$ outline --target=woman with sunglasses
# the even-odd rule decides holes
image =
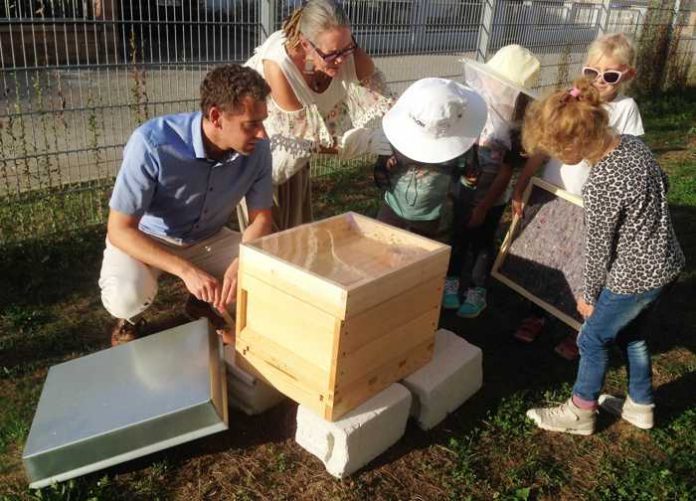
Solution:
[[[273,159],[273,179],[276,186],[273,211],[274,230],[286,229],[312,220],[309,162],[316,153],[336,154],[343,160],[367,153],[391,155],[391,149],[381,129],[380,120],[393,103],[382,76],[369,57],[357,44],[351,31],[348,18],[338,3],[331,0],[310,0],[291,14],[280,31],[274,33],[256,50],[254,55],[246,64],[262,74],[272,89],[267,101],[268,117],[264,123],[270,140]],[[244,228],[247,218],[243,202],[238,209],[239,225]]]
[[[640,113],[636,102],[631,98],[622,94],[621,90],[635,77],[635,48],[626,35],[621,33],[607,35],[596,39],[589,47],[585,66],[581,75],[588,79],[599,94],[603,107],[608,113],[610,127],[618,134],[642,136],[644,132]],[[521,200],[529,180],[546,161],[541,178],[576,195],[582,196],[581,190],[590,173],[590,165],[585,161],[575,165],[564,164],[558,159],[536,156],[529,159],[520,175],[513,194],[513,211],[521,215],[523,209]],[[531,314],[523,320],[514,335],[516,339],[525,342],[531,342],[543,331],[546,321],[546,316],[540,308],[533,306]],[[564,358],[572,361],[579,356],[574,334],[566,337],[556,346],[555,351]]]

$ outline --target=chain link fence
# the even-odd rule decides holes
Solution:
[[[49,234],[60,234],[105,220],[109,192],[121,161],[122,147],[134,128],[152,116],[198,109],[198,83],[213,65],[246,60],[254,50],[301,1],[293,0],[0,0],[0,80],[2,87],[0,113],[0,246]],[[639,70],[648,73],[652,90],[687,82],[693,60],[696,7],[690,2],[674,0],[664,2],[465,0],[344,0],[358,43],[372,55],[396,94],[421,77],[432,76],[461,79],[461,57],[484,59],[506,43],[524,44],[542,59],[541,89],[564,85],[579,73],[588,43],[602,33],[621,31],[634,35],[642,55],[649,54],[654,60],[639,61]],[[321,158],[313,166],[316,176],[341,166],[334,159]]]

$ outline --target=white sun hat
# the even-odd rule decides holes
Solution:
[[[468,87],[451,80],[439,78],[426,78],[417,81],[408,88],[382,119],[383,130],[390,143],[402,154],[415,161],[425,163],[437,163],[449,161],[465,153],[477,139],[486,121],[487,113],[486,103],[478,93]]]
[[[484,63],[469,59],[463,59],[465,66],[465,77],[469,68],[481,72],[516,90],[536,99],[537,95],[531,88],[538,82],[541,66],[539,59],[530,51],[520,45],[512,44],[500,48],[488,62]]]

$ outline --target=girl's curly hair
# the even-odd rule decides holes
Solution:
[[[527,109],[522,130],[522,143],[526,152],[531,155],[541,153],[562,159],[569,154],[580,155],[594,164],[599,160],[606,149],[608,135],[612,135],[607,111],[603,107],[598,92],[587,79],[577,79],[570,90],[559,91],[531,104]]]

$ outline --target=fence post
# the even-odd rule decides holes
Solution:
[[[260,22],[259,45],[262,43],[275,31],[275,26],[276,0],[260,0],[260,9],[259,16]]]
[[[499,0],[485,0],[482,4],[482,11],[477,40],[476,51],[476,60],[484,62],[488,54],[490,44],[493,33],[493,28],[495,15]]]
[[[672,20],[672,31],[674,32],[675,29],[677,29],[679,21],[679,17],[681,5],[681,0],[675,0],[674,3],[673,12],[674,12]]]
[[[575,24],[576,10],[578,5],[576,1],[563,1],[564,17],[564,25],[571,25]]]
[[[606,34],[608,30],[608,25],[610,17],[611,4],[611,0],[603,0],[602,5],[599,11],[598,22],[598,38]]]
[[[411,25],[410,42],[412,51],[426,50],[425,45],[421,46],[425,41],[426,23],[427,25],[428,18],[427,14],[428,2],[424,0],[412,0],[412,8],[410,20]]]

